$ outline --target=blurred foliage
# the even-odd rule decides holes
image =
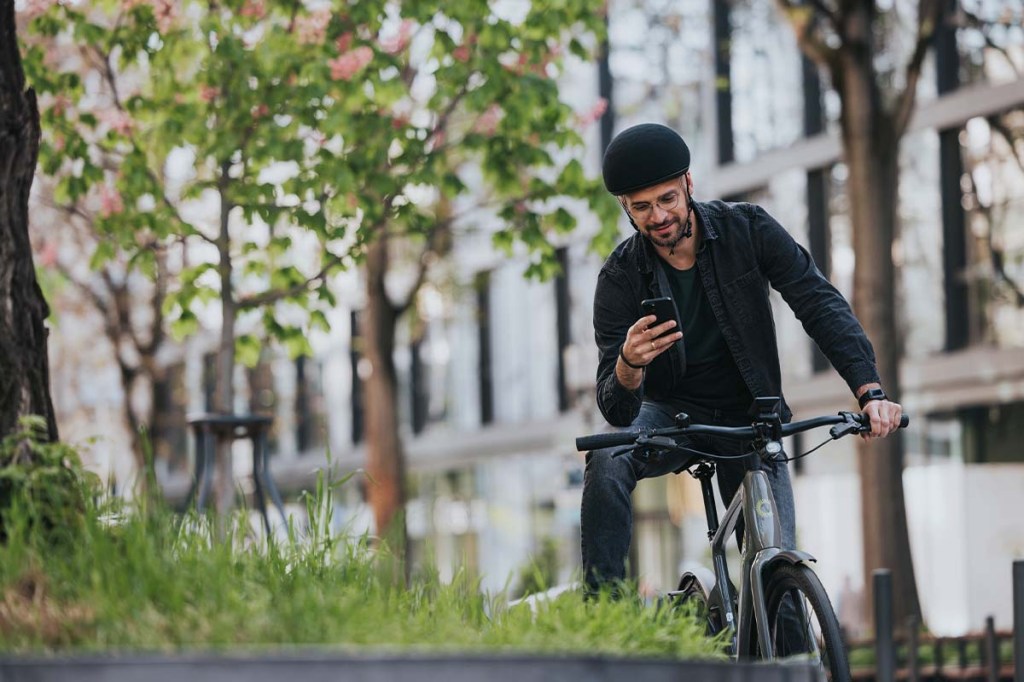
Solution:
[[[542,539],[538,553],[529,560],[520,570],[517,585],[513,592],[513,596],[522,597],[544,592],[557,584],[559,564],[558,553],[558,541],[554,538],[547,536]]]
[[[42,417],[23,417],[16,431],[0,440],[0,545],[6,544],[9,536],[21,532],[29,532],[42,538],[48,548],[66,542],[73,542],[83,526],[89,495],[99,489],[99,482],[95,475],[85,471],[75,449],[70,445],[59,442],[49,442],[46,422]]]
[[[55,183],[54,200],[90,219],[100,238],[89,258],[94,268],[114,258],[153,278],[158,250],[187,244],[164,305],[171,329],[179,338],[198,331],[203,305],[220,299],[227,286],[237,304],[294,355],[308,352],[308,331],[326,325],[325,311],[335,304],[330,275],[362,262],[368,244],[382,232],[423,243],[446,217],[441,207],[461,197],[482,202],[496,246],[508,250],[520,244],[531,255],[527,275],[548,278],[557,271],[554,242],[567,237],[589,206],[600,225],[593,244],[607,252],[616,240],[618,207],[580,165],[583,119],[559,98],[558,81],[567,58],[588,57],[588,45],[603,30],[601,17],[585,4],[561,0],[529,5],[520,16],[502,16],[497,5],[481,0],[453,4],[337,1],[312,8],[290,0],[231,0],[215,3],[139,0],[33,4],[23,51],[27,79],[39,94],[43,132],[38,168]],[[259,342],[241,333],[236,344],[240,360],[255,363]]]

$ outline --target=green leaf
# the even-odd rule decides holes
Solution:
[[[91,269],[97,270],[114,258],[116,253],[116,246],[113,242],[106,240],[100,240],[97,244],[96,248],[93,253],[89,264]]]
[[[259,362],[263,345],[257,337],[251,334],[243,334],[236,337],[235,342],[236,359],[245,366],[251,368],[255,367]]]

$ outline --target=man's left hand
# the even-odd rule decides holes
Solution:
[[[902,405],[888,400],[873,400],[865,404],[863,411],[870,419],[871,431],[860,434],[862,438],[867,439],[884,437],[896,431],[899,427],[902,416]]]

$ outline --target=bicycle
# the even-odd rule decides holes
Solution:
[[[683,573],[677,589],[667,596],[679,604],[694,604],[710,636],[729,629],[729,654],[738,659],[807,659],[817,663],[828,680],[850,680],[849,667],[838,621],[821,582],[808,564],[817,560],[807,552],[780,547],[781,531],[776,506],[762,462],[787,461],[808,455],[834,439],[871,430],[866,414],[846,412],[782,424],[779,397],[755,398],[751,427],[728,427],[693,424],[686,413],[676,414],[674,427],[645,428],[584,436],[576,440],[577,451],[626,446],[614,456],[633,451],[646,458],[661,452],[685,452],[696,457],[684,468],[701,483],[716,585],[709,591],[694,572]],[[711,459],[743,458],[747,471],[720,524],[711,483],[716,467]],[[751,440],[751,451],[733,456],[711,455],[677,442],[679,436],[704,434]],[[807,452],[784,459],[781,438],[824,426],[831,426],[830,438]],[[737,591],[730,580],[725,555],[726,545],[741,518],[744,522],[741,588]],[[905,428],[910,420],[904,414],[900,426]]]

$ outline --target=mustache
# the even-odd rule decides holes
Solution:
[[[648,226],[648,231],[654,231],[677,224],[679,222],[677,218],[673,218],[657,225],[652,225]]]

